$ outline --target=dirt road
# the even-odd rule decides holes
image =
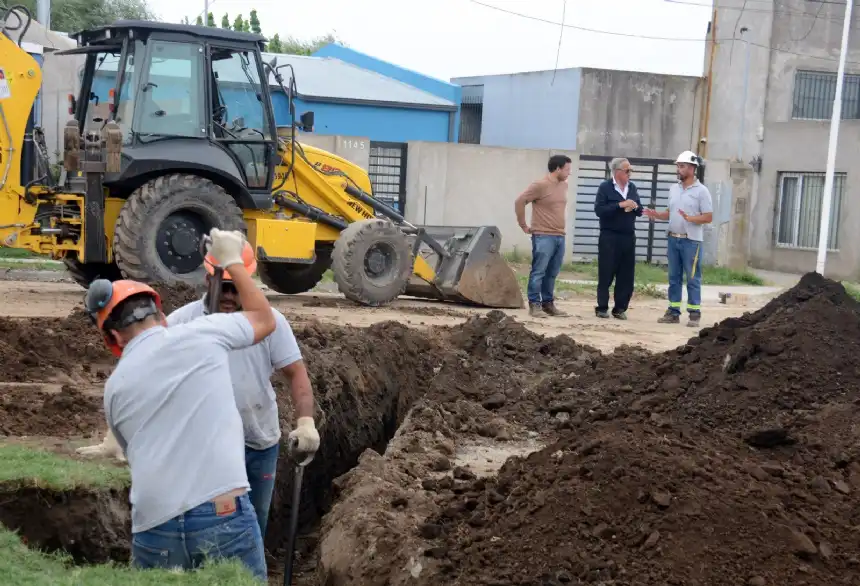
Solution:
[[[527,310],[505,310],[533,331],[547,335],[567,334],[581,343],[592,345],[607,352],[622,344],[636,344],[653,351],[668,350],[681,344],[697,333],[683,325],[662,325],[655,323],[666,308],[665,301],[646,297],[634,298],[627,321],[597,319],[593,312],[594,299],[577,297],[558,302],[560,308],[569,313],[569,317],[537,320],[529,318]],[[289,296],[271,293],[270,298],[273,304],[294,322],[299,323],[315,320],[340,325],[368,326],[374,323],[392,320],[413,327],[454,325],[463,321],[471,315],[486,313],[487,310],[404,298],[385,308],[376,309],[354,305],[339,295],[323,294],[308,294]],[[0,281],[0,315],[12,317],[64,317],[73,309],[80,307],[85,292],[74,284],[55,282]],[[744,307],[705,303],[702,325],[711,325],[728,317],[740,315],[762,305],[762,301]]]

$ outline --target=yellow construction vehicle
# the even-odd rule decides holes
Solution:
[[[330,268],[340,291],[349,299],[372,307],[385,304],[403,294],[501,308],[517,308],[525,306],[515,275],[500,254],[501,232],[492,226],[454,228],[413,226],[394,210],[373,197],[368,174],[354,163],[297,141],[297,129],[312,131],[314,113],[294,114],[295,75],[285,84],[277,59],[267,64],[262,56],[265,39],[258,35],[212,28],[141,21],[123,21],[73,35],[79,46],[58,53],[85,58],[78,97],[70,96],[70,120],[65,128],[62,172],[53,174],[42,134],[33,124],[32,108],[42,83],[38,63],[19,46],[31,14],[20,5],[6,11],[0,46],[0,245],[30,250],[63,260],[76,281],[86,288],[96,277],[202,285],[204,276],[200,243],[212,227],[244,230],[257,255],[260,279],[274,291],[291,294],[309,291]],[[270,91],[273,78],[289,96],[291,126],[276,127]]]

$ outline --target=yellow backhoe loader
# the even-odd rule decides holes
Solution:
[[[17,5],[6,12],[0,45],[0,245],[26,249],[63,260],[76,281],[86,288],[96,277],[200,285],[204,282],[200,241],[213,227],[244,230],[257,255],[260,279],[271,289],[288,295],[308,291],[331,269],[340,292],[353,301],[370,306],[384,305],[403,294],[498,308],[517,308],[525,306],[515,275],[500,255],[501,233],[493,226],[457,228],[415,226],[373,196],[368,174],[354,163],[297,141],[297,129],[312,131],[314,113],[294,114],[295,75],[284,84],[283,65],[263,60],[263,36],[214,28],[140,21],[123,21],[73,35],[79,46],[58,53],[81,56],[85,59],[78,96],[69,96],[71,118],[64,130],[63,171],[53,173],[42,133],[33,123],[33,107],[43,76],[36,61],[19,46],[31,18],[27,9]],[[289,96],[291,126],[276,127],[270,93],[271,79]]]

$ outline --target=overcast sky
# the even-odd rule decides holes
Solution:
[[[210,8],[218,23],[226,10],[232,19],[240,12],[247,18],[251,8],[258,11],[264,34],[310,38],[332,32],[354,49],[419,72],[447,80],[451,77],[541,70],[555,68],[561,26],[563,10],[566,25],[634,35],[668,38],[673,40],[653,40],[596,33],[564,27],[558,67],[593,67],[688,75],[702,75],[704,42],[676,39],[704,39],[711,13],[710,0],[565,0],[540,0],[478,0],[482,3],[550,22],[541,22],[507,13],[467,0],[210,0]],[[204,10],[204,0],[148,0],[151,7],[164,21],[179,22],[187,15],[192,21]]]

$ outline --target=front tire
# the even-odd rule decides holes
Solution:
[[[210,180],[198,176],[183,174],[172,174],[153,179],[134,191],[121,210],[116,226],[113,244],[115,262],[126,278],[147,282],[160,282],[169,285],[186,285],[197,287],[204,285],[206,274],[200,249],[201,239],[213,228],[245,231],[246,227],[242,211],[231,196],[222,188]]]
[[[264,285],[277,292],[284,294],[297,294],[309,291],[315,287],[322,279],[325,272],[330,268],[332,251],[331,246],[318,246],[316,250],[316,261],[312,264],[302,264],[259,261],[257,272]]]
[[[335,243],[332,264],[335,280],[341,293],[347,298],[361,304],[375,307],[389,303],[405,292],[413,271],[414,255],[408,238],[399,228],[388,220],[374,219],[351,223],[343,232]]]

